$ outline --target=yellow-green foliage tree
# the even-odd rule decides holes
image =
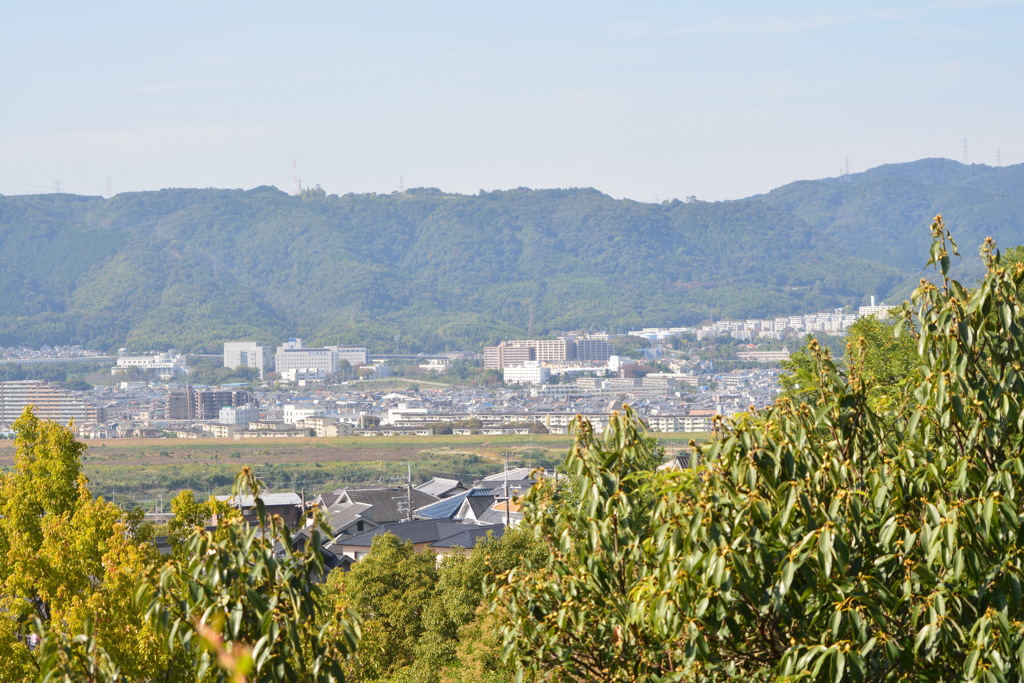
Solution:
[[[75,441],[69,428],[39,419],[28,409],[14,425],[17,436],[14,472],[0,475],[0,681],[242,681],[247,676],[263,681],[343,681],[342,662],[355,650],[359,627],[341,611],[320,609],[316,579],[324,572],[320,550],[322,518],[315,524],[308,544],[299,548],[279,518],[267,516],[252,472],[244,470],[235,486],[256,497],[260,527],[246,528],[238,514],[228,514],[215,534],[201,527],[214,505],[196,503],[190,494],[175,500],[183,517],[175,529],[179,554],[169,560],[159,557],[137,515],[90,495],[79,466],[84,445]]]
[[[43,660],[73,670],[75,657],[70,654],[75,636],[89,633],[88,646],[116,663],[107,668],[128,677],[140,678],[167,668],[166,651],[159,637],[130,599],[138,580],[155,556],[152,545],[144,542],[138,513],[126,513],[113,504],[91,497],[80,469],[80,458],[85,446],[75,441],[71,430],[58,424],[40,420],[28,409],[14,425],[17,435],[14,471],[0,475],[0,680],[30,680],[43,674]],[[30,651],[29,642],[43,635],[42,647]]]

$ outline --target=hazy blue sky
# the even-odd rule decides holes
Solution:
[[[176,187],[252,187],[269,183],[290,191],[294,159],[305,185],[320,184],[330,193],[394,191],[401,183],[467,193],[488,189],[592,186],[613,196],[647,201],[692,195],[705,199],[741,198],[798,179],[837,176],[848,158],[851,173],[884,163],[940,156],[963,160],[966,138],[970,163],[1005,164],[1024,163],[1024,5],[1020,2],[596,2],[339,2],[105,1],[29,3],[0,0],[0,194],[62,191],[90,194]]]

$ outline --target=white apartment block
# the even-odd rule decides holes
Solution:
[[[315,416],[321,416],[325,414],[325,410],[321,408],[306,406],[299,406],[292,404],[286,404],[283,408],[283,417],[282,419],[285,424],[294,425],[300,421]]]
[[[301,339],[294,338],[277,348],[275,355],[275,366],[277,373],[297,369],[307,371],[315,370],[328,374],[335,374],[338,368],[337,363],[337,356],[332,348],[304,348]]]
[[[249,367],[258,369],[260,380],[264,379],[265,372],[272,370],[272,358],[270,348],[262,346],[255,342],[228,342],[224,343],[223,357],[224,367],[230,368]]]

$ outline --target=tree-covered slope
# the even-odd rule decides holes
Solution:
[[[930,243],[928,232],[921,229],[922,218],[942,213],[968,255],[989,235],[1007,247],[1022,241],[1022,217],[1024,213],[1024,164],[999,168],[980,165],[966,165],[946,159],[926,159],[910,163],[885,165],[843,178],[792,183],[764,195],[762,200],[776,207],[799,216],[857,256],[886,264],[909,273],[921,272],[920,254],[926,251]],[[971,279],[983,273],[980,261],[970,256],[955,270],[960,278]]]
[[[180,189],[124,194],[108,199],[59,194],[0,198],[0,344],[80,343],[98,347],[216,349],[223,340],[249,338],[272,342],[298,334],[311,342],[365,344],[380,352],[395,348],[395,335],[403,352],[466,347],[514,336],[578,328],[621,330],[636,326],[696,323],[707,318],[765,316],[863,303],[869,295],[886,297],[916,278],[928,218],[941,210],[966,246],[993,232],[1006,244],[1021,242],[1015,189],[1024,186],[1024,171],[928,161],[877,169],[850,179],[796,183],[766,195],[738,201],[646,204],[611,198],[591,189],[497,191],[468,196],[421,188],[400,194],[328,196],[312,191],[298,198],[268,187],[250,190]]]

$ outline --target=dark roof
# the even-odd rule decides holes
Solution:
[[[374,522],[380,524],[400,521],[406,517],[408,513],[398,508],[404,507],[407,497],[411,497],[412,508],[416,509],[438,501],[437,497],[412,488],[411,494],[404,488],[377,488],[373,489],[347,489],[339,500],[332,508],[340,506],[343,502],[353,502],[364,503],[374,506],[365,515]]]
[[[475,517],[479,518],[479,516],[493,505],[498,497],[491,495],[479,495],[477,496],[471,496],[466,499],[468,505],[472,511]]]
[[[376,536],[390,532],[403,541],[410,541],[415,544],[433,542],[462,530],[468,526],[461,523],[434,519],[428,520],[415,520],[410,522],[387,524],[368,531],[341,540],[341,545],[347,547],[352,546],[369,547]]]
[[[326,508],[328,508],[335,503],[340,496],[340,494],[336,492],[326,492],[318,495],[316,500],[313,502],[318,502]]]
[[[505,510],[503,505],[499,508],[489,508],[477,516],[477,522],[480,524],[497,524],[504,525],[505,515]],[[509,513],[509,518],[512,523],[519,521],[523,518],[522,513],[513,509]]]
[[[430,544],[429,547],[436,548],[450,548],[458,546],[468,549],[474,548],[478,541],[489,533],[496,539],[501,537],[505,530],[504,526],[500,524],[492,525],[462,525],[468,528],[459,530],[452,534],[444,537],[435,542]]]

